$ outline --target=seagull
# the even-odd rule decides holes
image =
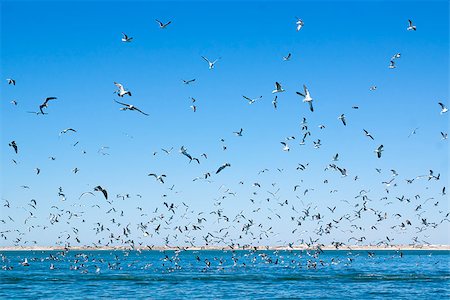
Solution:
[[[448,133],[440,132],[442,136],[442,140],[446,140],[448,137]]]
[[[187,85],[191,83],[195,82],[196,79],[192,79],[190,80],[183,80],[183,83]]]
[[[283,145],[283,149],[281,150],[285,151],[289,151],[290,149],[287,143],[283,142],[279,142]]]
[[[162,182],[160,183],[164,183],[163,177],[164,178],[167,176],[163,174],[158,176],[158,175],[151,173],[152,174],[148,174],[148,176],[153,176],[157,179],[155,180]]]
[[[408,20],[409,26],[407,28],[408,31],[412,31],[410,30],[416,31],[416,26],[414,25],[413,24],[411,20]]]
[[[291,53],[288,53],[288,55],[283,57],[283,61],[289,61],[291,58]]]
[[[393,69],[397,66],[395,66],[395,63],[392,59],[390,62],[389,69]]]
[[[383,147],[385,146],[381,145],[375,150],[374,151],[377,155],[378,158],[381,158],[381,155],[383,151]]]
[[[123,41],[121,42],[131,42],[133,38],[132,37],[128,37],[125,33],[122,32],[122,34],[123,36],[121,40]]]
[[[363,129],[363,130],[365,134],[365,136],[366,136],[372,139],[373,140],[375,139],[373,137],[367,130]]]
[[[172,147],[168,150],[161,148],[162,151],[169,155],[173,149],[173,147]]]
[[[332,161],[333,159],[333,161],[337,161],[340,159],[338,158],[339,154],[337,152],[334,157],[333,155]]]
[[[296,16],[297,21],[296,22],[297,27],[296,28],[297,32],[300,31],[304,24],[304,22],[300,19],[297,17]]]
[[[346,121],[345,116],[346,115],[342,114],[337,118],[342,121],[343,125],[346,126]]]
[[[171,21],[168,22],[164,24],[164,23],[158,20],[154,20],[159,24],[159,28],[161,29],[165,29],[170,23],[171,25]]]
[[[274,100],[272,102],[273,106],[276,111],[277,107],[277,96],[275,96]]]
[[[372,86],[368,89],[370,89],[370,91],[375,91],[377,88],[377,86]]]
[[[124,97],[122,96],[127,95],[131,96],[131,92],[129,91],[125,91],[125,90],[122,84],[115,82],[114,81],[114,86],[115,84],[118,89],[118,90],[113,93],[117,93],[119,97]]]
[[[196,112],[197,108],[197,106],[195,105],[191,105],[190,108],[194,111],[192,112]]]
[[[303,85],[304,90],[304,94],[303,94],[299,92],[295,92],[299,95],[303,97],[304,97],[303,102],[307,102],[309,105],[311,113],[312,112],[314,111],[313,104],[312,105],[313,100],[310,95],[310,93],[306,85]]]
[[[411,135],[415,135],[417,130],[420,129],[418,127],[414,129],[408,136],[408,139]]]
[[[120,110],[124,110],[137,111],[147,116],[148,116],[148,114],[142,111],[136,107],[132,105],[124,103],[122,103],[118,101],[114,100],[115,102],[120,104],[124,106],[125,107],[120,108]]]
[[[448,108],[442,103],[441,102],[437,103],[441,106],[441,110],[440,114],[443,114],[448,112]]]
[[[15,141],[14,140],[12,141],[8,144],[11,148],[12,146],[16,154],[18,153],[18,147]]]
[[[220,57],[212,62],[207,58],[203,56],[201,56],[204,60],[208,62],[209,66],[209,69],[212,70],[214,68],[215,64],[220,58]]]
[[[229,167],[232,165],[228,163],[226,163],[224,164],[218,168],[217,172],[216,170],[216,174],[217,174],[223,170],[224,168]]]
[[[284,90],[279,82],[275,82],[276,88],[276,89],[272,91],[272,94],[280,92],[284,92],[286,90]]]
[[[16,100],[12,100],[10,103],[16,106],[17,106],[18,102]]]
[[[16,84],[16,81],[13,79],[9,78],[5,80],[7,81],[10,86],[11,84],[14,85]]]
[[[242,97],[248,101],[248,104],[252,104],[256,102],[258,100],[262,98],[262,96],[261,96],[258,98],[256,98],[252,99],[248,97],[243,95]]]
[[[43,108],[48,108],[48,101],[52,100],[56,100],[58,98],[54,97],[47,97],[44,102],[44,103],[39,106],[39,107],[41,114],[45,115],[43,114],[45,114],[43,110]]]
[[[61,135],[67,133],[68,131],[77,132],[76,130],[71,128],[67,128],[67,129],[62,130],[59,135]]]
[[[102,192],[106,200],[108,199],[108,196],[107,191],[100,186],[96,186],[94,189],[94,191],[98,191]]]
[[[401,53],[397,53],[393,55],[391,59],[393,62],[396,58],[397,59],[401,57]]]
[[[243,128],[240,128],[240,131],[234,132],[233,133],[237,135],[235,136],[242,136]]]

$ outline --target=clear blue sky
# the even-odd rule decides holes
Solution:
[[[320,242],[345,241],[352,236],[367,236],[367,243],[383,241],[387,235],[399,243],[411,243],[413,237],[432,243],[449,243],[448,221],[417,234],[422,218],[439,223],[449,211],[448,196],[440,193],[448,183],[449,153],[448,140],[442,140],[440,132],[448,132],[448,113],[441,116],[438,101],[449,106],[449,5],[447,1],[423,2],[210,2],[1,2],[1,195],[11,203],[11,208],[0,207],[1,230],[17,229],[24,234],[20,243],[36,240],[40,244],[54,244],[64,231],[77,226],[82,245],[99,239],[92,229],[98,221],[120,235],[123,226],[130,223],[135,240],[162,245],[162,238],[170,234],[171,245],[185,241],[184,234],[173,237],[175,226],[196,223],[197,213],[203,211],[207,222],[197,240],[201,244],[201,235],[231,224],[230,237],[237,238],[245,221],[231,222],[240,211],[255,223],[251,230],[255,235],[271,227],[272,234],[260,244],[281,244],[317,236],[313,231],[346,214],[353,216],[363,203],[354,197],[363,189],[370,190],[368,207],[389,217],[377,225],[378,230],[371,230],[377,219],[370,209],[356,221],[341,223],[328,235],[320,236]],[[156,206],[168,218],[172,214],[161,204],[165,201],[179,205],[175,217],[160,236],[143,238],[135,224],[150,221]],[[84,212],[81,217],[63,221],[51,226],[48,219],[54,205],[63,211]],[[292,221],[309,205],[313,215],[319,212],[325,217],[320,223],[308,217],[293,235],[297,222]],[[314,99],[315,112],[311,113],[295,92],[302,91],[302,84],[307,84]],[[96,185],[105,186],[114,202],[111,206],[98,194],[77,199],[83,191],[92,191]],[[215,200],[223,196],[226,188],[235,193],[222,200],[221,209],[232,220],[217,222]],[[132,111],[121,111],[113,99],[133,104],[148,113],[148,117]],[[50,103],[45,116],[30,114],[49,96],[59,97]],[[303,135],[300,124],[303,117],[307,118],[311,135],[304,146],[298,145]],[[286,92],[278,94],[278,110],[271,105],[275,80],[281,82]],[[440,175],[440,180],[419,179],[408,185],[405,180],[428,174],[430,168]],[[114,93],[116,80],[133,93],[121,99]],[[178,151],[183,144],[201,163],[190,163]],[[323,169],[331,163],[347,169],[349,176],[342,178],[338,172]],[[390,168],[399,173],[387,194],[383,182],[392,179]],[[212,59],[222,57],[211,71],[201,55]],[[283,152],[280,142],[293,135],[296,140],[288,141],[291,151]],[[210,171],[212,183],[191,180]],[[12,245],[17,233],[9,233],[0,245]],[[159,183],[147,173],[166,174],[165,184]],[[394,70],[387,67],[394,53],[401,53]],[[373,150],[381,144],[385,145],[382,159],[377,159]],[[413,222],[406,230],[390,229],[406,220]],[[264,98],[249,106],[241,95]],[[164,30],[159,29],[155,19],[173,22]],[[417,32],[406,31],[409,18],[417,25]],[[124,211],[124,216],[106,213],[113,206]],[[121,42],[122,31],[134,38],[130,44]],[[217,175],[213,174],[225,161],[232,165]],[[191,207],[185,219],[178,219],[184,211],[183,201]],[[189,97],[196,97],[197,113],[191,110]],[[296,31],[296,16],[306,23],[300,31]],[[13,139],[19,145],[18,155],[8,145]],[[345,128],[337,118],[344,112],[348,123]],[[62,202],[58,196],[58,187],[62,187],[67,199]],[[70,127],[78,131],[59,136],[60,131]],[[374,142],[363,135],[363,128],[373,133]],[[305,171],[296,171],[297,163],[309,164]],[[114,195],[127,193],[133,197],[123,201]],[[97,150],[107,145],[109,155],[100,155]],[[30,209],[37,218],[24,222]],[[38,202],[36,210],[27,205],[32,198]],[[318,150],[312,147],[317,138],[323,144]],[[16,79],[16,86],[7,85],[6,78]],[[195,83],[184,86],[182,79],[194,79]],[[153,229],[161,220],[149,224],[148,231],[154,233]],[[365,229],[350,232],[352,223]],[[403,196],[412,199],[410,203],[398,201]],[[267,191],[275,192],[279,188],[276,201]],[[332,162],[334,153],[339,153],[339,162]],[[289,52],[293,55],[290,61],[282,61]],[[160,148],[173,149],[168,156]],[[243,137],[234,135],[242,127]],[[418,127],[417,133],[408,138],[412,130]],[[292,192],[295,184],[301,185],[298,191]],[[332,214],[326,207],[338,207]],[[290,205],[276,204],[287,199]],[[254,182],[260,183],[262,188],[252,187]],[[111,224],[112,217],[122,225]],[[76,175],[71,170],[76,167],[80,170]],[[305,188],[314,190],[303,195]],[[17,107],[9,102],[17,99]],[[76,244],[73,233],[70,242]],[[269,171],[258,175],[266,167]]]

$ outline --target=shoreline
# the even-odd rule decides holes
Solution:
[[[276,250],[281,251],[293,250],[291,251],[313,250],[317,250],[317,246],[310,247],[306,245],[298,245],[293,247],[283,246],[264,246],[236,247],[232,248],[227,246],[200,246],[196,247],[158,246],[141,246],[133,248],[126,246],[101,246],[97,247],[91,246],[72,246],[67,248],[62,246],[0,246],[0,251],[61,251],[65,250],[80,251],[123,251],[127,250],[142,251],[174,251],[178,250],[191,251],[202,251],[247,250],[256,250],[261,251],[265,250],[274,251]],[[450,251],[450,245],[395,245],[387,246],[365,245],[360,245],[342,246],[338,248],[329,244],[328,246],[320,246],[320,249],[327,251],[331,250],[338,251],[380,251],[384,250],[399,251],[421,250],[422,251]]]

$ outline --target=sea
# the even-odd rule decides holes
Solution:
[[[333,250],[297,251],[203,250],[197,251],[111,250],[81,251],[70,250],[66,251],[0,251],[1,260],[0,281],[0,299],[225,299],[434,299],[450,299],[450,251],[398,251],[386,250],[364,251]]]

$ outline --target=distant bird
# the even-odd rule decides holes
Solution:
[[[68,131],[77,132],[75,129],[71,128],[67,128],[67,129],[62,130],[59,135],[61,135],[67,133]]]
[[[131,96],[131,92],[130,91],[126,91],[123,86],[122,84],[115,82],[114,81],[114,85],[119,89],[114,92],[115,93],[117,93],[119,97],[124,97],[122,96],[127,95]]]
[[[148,174],[148,176],[152,176],[156,178],[156,180],[162,182],[160,183],[164,183],[164,179],[166,176],[165,174],[159,175],[159,176],[153,173],[149,173],[151,174]]]
[[[39,175],[41,170],[39,169],[41,168],[35,168],[36,174],[37,175]]]
[[[11,84],[14,85],[16,84],[16,81],[13,79],[9,78],[5,80],[7,81],[10,86]]]
[[[304,22],[300,19],[297,17],[296,16],[297,21],[296,22],[297,27],[296,28],[297,32],[301,30],[301,29],[304,25]]]
[[[256,98],[252,99],[248,97],[243,95],[242,97],[249,102],[248,103],[248,104],[252,104],[256,102],[258,100],[262,98],[262,96],[261,96],[258,98]]]
[[[290,149],[287,143],[283,142],[279,142],[283,145],[283,149],[281,150],[285,151],[289,151]]]
[[[277,104],[278,104],[277,100],[277,96],[275,96],[274,101],[273,99],[272,104],[275,110],[277,109]]]
[[[366,136],[372,139],[373,140],[375,139],[373,137],[367,130],[363,129],[363,130],[365,134],[365,136]]]
[[[137,111],[147,116],[148,116],[148,114],[142,111],[133,105],[119,102],[119,101],[114,100],[115,102],[120,104],[124,106],[125,107],[120,108],[120,110],[124,110]]]
[[[412,31],[410,30],[416,31],[416,27],[411,20],[408,20],[409,27],[408,25],[407,29],[408,31]]]
[[[191,83],[195,82],[196,79],[191,79],[189,80],[183,80],[183,83],[187,85]]]
[[[213,69],[216,63],[220,58],[220,57],[212,62],[207,58],[203,56],[201,56],[207,63],[208,61],[209,69],[211,70]]]
[[[164,23],[158,20],[154,20],[159,24],[159,28],[161,29],[165,29],[170,23],[171,25],[171,21],[170,21],[166,23]]]
[[[370,89],[370,91],[375,91],[377,88],[377,86],[372,86],[368,89]]]
[[[338,161],[339,160],[338,156],[339,158],[339,154],[337,153],[333,156],[332,160],[334,161]]]
[[[16,106],[17,106],[18,102],[16,100],[12,100],[10,103]]]
[[[47,97],[44,102],[45,103],[43,103],[39,106],[40,112],[43,116],[45,114],[43,110],[43,108],[48,108],[48,102],[51,100],[55,100],[58,98],[54,97]]]
[[[441,110],[440,114],[443,114],[448,112],[448,108],[442,103],[441,102],[437,103],[441,106]]]
[[[194,111],[192,112],[196,112],[197,108],[197,106],[195,105],[191,105],[190,108]]]
[[[272,91],[272,95],[274,93],[283,92],[285,91],[282,87],[280,83],[279,82],[275,82],[276,89]]]
[[[448,133],[440,132],[442,137],[442,140],[446,140],[448,137]]]
[[[106,200],[108,199],[108,194],[106,190],[107,189],[105,189],[100,186],[96,186],[94,189],[94,191],[98,191],[102,192]]]
[[[121,40],[123,41],[121,42],[131,42],[133,38],[132,37],[128,37],[125,33],[122,32],[122,36],[123,35]]]
[[[381,159],[381,155],[383,151],[383,147],[385,146],[381,145],[375,150],[374,151],[379,159],[380,157]]]
[[[419,128],[418,127],[414,129],[408,136],[408,139],[411,135],[415,135],[417,131]]]
[[[391,59],[393,62],[395,59],[399,59],[401,57],[401,53],[397,53],[393,55]]]
[[[226,163],[224,164],[218,168],[218,170],[216,171],[216,175],[217,174],[227,167],[229,167],[232,165],[228,163]]]
[[[342,114],[337,118],[342,121],[343,125],[346,126],[346,119],[344,114]]]
[[[232,132],[237,136],[242,136],[243,128],[240,128],[240,130],[235,132]]]
[[[8,145],[13,148],[16,154],[18,153],[18,147],[15,141],[13,141],[15,140],[11,141]]]
[[[396,68],[395,63],[393,60],[391,60],[389,66],[388,65],[389,69],[393,69]]]
[[[289,61],[291,58],[291,53],[288,53],[288,55],[283,57],[283,61]]]
[[[312,105],[313,100],[307,87],[305,86],[307,85],[303,85],[304,90],[304,94],[303,94],[299,92],[295,92],[299,95],[303,97],[304,97],[303,102],[305,102],[309,104],[310,111],[312,112],[314,111],[313,104]]]

